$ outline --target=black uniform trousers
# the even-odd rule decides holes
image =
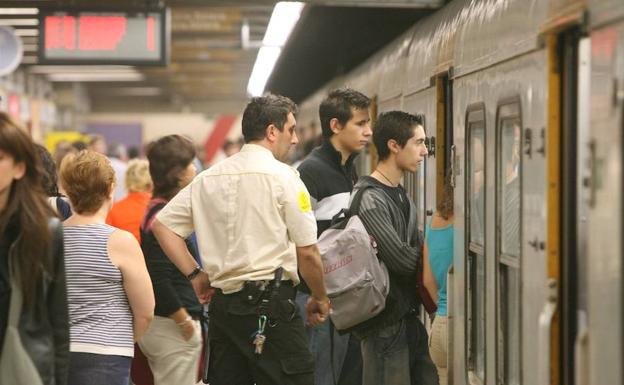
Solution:
[[[244,290],[227,296],[218,290],[210,303],[210,319],[209,334],[211,351],[210,356],[210,385],[314,385],[314,360],[308,348],[307,338],[302,320],[295,301],[295,288],[286,280],[287,285],[282,285],[271,307],[271,317],[265,328],[266,339],[262,354],[258,356],[254,354],[253,335],[258,329],[258,305],[250,303]]]

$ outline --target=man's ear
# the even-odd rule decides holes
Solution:
[[[396,154],[399,152],[401,148],[395,139],[390,139],[387,141],[387,145],[390,151],[390,153],[395,154]]]
[[[331,131],[335,134],[337,134],[342,130],[343,126],[338,119],[339,118],[334,118],[330,119],[329,123]]]
[[[275,124],[269,124],[266,129],[265,134],[265,136],[270,143],[274,142],[277,138],[277,131],[279,131]]]

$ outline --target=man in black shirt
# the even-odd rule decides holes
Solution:
[[[417,273],[422,270],[423,241],[417,226],[416,207],[400,184],[405,172],[416,172],[428,153],[425,143],[425,135],[422,117],[399,111],[393,111],[380,114],[375,125],[373,140],[379,154],[379,162],[372,175],[360,178],[353,190],[365,189],[362,194],[358,214],[368,233],[373,236],[377,244],[378,256],[388,270],[390,282],[390,290],[387,297],[384,310],[374,317],[356,326],[354,333],[362,339],[363,385],[438,385],[438,377],[436,369],[429,355],[426,330],[417,316],[420,300],[417,293]]]
[[[323,141],[302,163],[299,167],[300,176],[310,193],[319,235],[331,225],[331,219],[342,209],[348,207],[350,194],[357,177],[354,162],[355,157],[368,143],[372,135],[368,108],[370,103],[369,98],[357,91],[345,88],[332,91],[319,107],[319,115],[322,129]],[[308,328],[310,347],[315,358],[315,385],[361,385],[362,365],[360,343],[356,337],[348,334],[342,336],[335,332],[329,321],[321,325]],[[297,295],[298,302],[303,305],[307,299],[308,292],[305,287]],[[331,357],[335,360],[332,366]],[[331,347],[332,338],[334,342]]]

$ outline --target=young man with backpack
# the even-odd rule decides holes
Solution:
[[[319,235],[330,227],[332,218],[344,208],[348,208],[350,194],[357,177],[354,163],[354,159],[370,140],[372,134],[368,108],[370,104],[369,98],[357,91],[347,88],[342,88],[330,92],[319,108],[319,115],[322,129],[323,141],[319,147],[315,148],[299,167],[300,177],[310,193]],[[359,339],[349,334],[341,335],[334,331],[330,323],[308,328],[310,347],[315,358],[315,385],[360,385],[362,380],[362,362]],[[297,297],[299,304],[304,304],[309,294],[304,286],[299,292]]]
[[[416,172],[428,153],[425,143],[425,134],[422,117],[399,111],[392,111],[380,114],[373,131],[373,141],[379,154],[379,163],[370,176],[360,178],[354,188],[354,195],[362,188],[361,199],[357,213],[367,231],[376,241],[378,258],[388,270],[390,290],[386,298],[384,310],[374,317],[356,326],[353,333],[362,339],[363,385],[438,385],[437,371],[429,355],[426,329],[417,317],[420,301],[417,292],[417,275],[422,268],[423,240],[417,226],[416,207],[400,184],[405,172]]]

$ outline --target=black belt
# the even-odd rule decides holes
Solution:
[[[216,289],[216,295],[223,296],[227,298],[232,298],[239,297],[247,300],[253,302],[255,298],[259,298],[269,293],[273,290],[273,285],[271,280],[260,280],[258,281],[247,281],[243,284],[243,288],[237,292],[226,294],[219,288]],[[279,299],[294,299],[296,295],[296,289],[292,280],[282,280],[277,293]]]

